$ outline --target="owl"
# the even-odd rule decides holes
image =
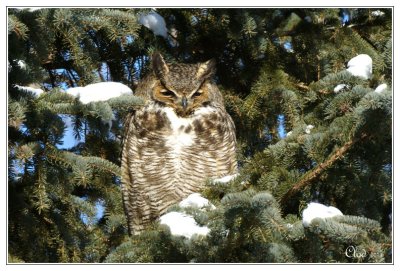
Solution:
[[[130,235],[138,234],[167,211],[167,209],[189,195],[202,189],[207,179],[223,177],[229,175],[235,174],[237,170],[235,126],[224,106],[223,96],[212,80],[215,70],[215,62],[211,60],[203,63],[193,64],[168,64],[158,52],[152,56],[152,73],[139,83],[135,94],[145,101],[144,106],[129,114],[126,119],[121,165],[122,171],[122,192],[125,212],[127,217]]]

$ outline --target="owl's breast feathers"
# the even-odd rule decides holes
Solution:
[[[154,104],[148,104],[147,106],[135,112],[131,117],[125,141],[122,161],[123,195],[129,223],[130,232],[140,232],[144,225],[157,218],[166,211],[166,209],[190,194],[199,191],[204,184],[206,179],[222,177],[236,173],[237,168],[236,157],[236,141],[233,121],[224,109],[209,106],[198,109],[190,117],[182,118],[176,115],[172,108],[158,106]]]

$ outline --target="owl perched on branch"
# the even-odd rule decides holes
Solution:
[[[159,53],[155,53],[152,57],[153,72],[138,84],[136,95],[146,100],[144,106],[127,116],[125,136],[122,157],[122,189],[124,206],[127,217],[130,234],[139,234],[145,227],[165,213],[170,206],[177,203],[190,194],[197,192],[204,186],[206,179],[217,178],[237,173],[235,128],[232,120],[225,109],[222,95],[212,80],[215,70],[215,62],[211,60],[204,63],[194,64],[167,64]]]

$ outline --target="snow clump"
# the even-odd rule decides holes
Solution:
[[[132,90],[127,86],[121,83],[115,82],[102,82],[98,83],[90,84],[84,87],[80,87],[70,88],[66,90],[66,93],[78,97],[83,104],[87,104],[91,102],[100,101],[105,101],[112,98],[120,96],[124,94],[132,94]]]
[[[376,11],[371,12],[371,15],[375,17],[379,17],[385,15],[385,13],[379,10],[374,10]]]
[[[149,29],[156,35],[163,36],[161,37],[167,38],[167,30],[165,21],[163,17],[157,13],[153,11],[146,15],[142,14],[139,19],[139,23],[143,25]]]
[[[232,174],[234,175],[230,175],[215,179],[213,181],[214,184],[219,183],[227,183],[231,181],[237,177],[239,175],[237,174]]]
[[[183,236],[190,239],[194,234],[203,235],[207,235],[210,231],[208,227],[204,226],[204,227],[199,226],[196,222],[192,216],[178,212],[170,212],[160,217],[160,224],[164,224],[169,227],[172,235]]]
[[[26,70],[26,66],[27,66],[25,62],[26,61],[20,60],[19,59],[17,63],[18,65],[21,69]]]
[[[386,90],[387,88],[387,84],[382,84],[378,86],[375,90],[376,93],[380,93]]]
[[[307,125],[305,131],[307,134],[310,134],[311,130],[315,127],[312,125]]]
[[[349,86],[345,84],[341,84],[337,85],[334,89],[334,93],[338,93],[344,89],[345,89]]]
[[[23,90],[29,92],[33,94],[37,97],[39,97],[44,91],[42,89],[34,88],[26,86],[22,86],[16,85],[14,86],[18,88],[18,89]]]
[[[368,79],[371,77],[372,73],[372,59],[369,55],[365,54],[360,54],[349,61],[347,65],[348,67],[347,71],[351,73],[353,76],[357,76],[362,78],[364,79]]]
[[[200,193],[195,193],[190,195],[179,203],[179,206],[183,208],[188,207],[201,208],[210,207],[211,209],[215,209],[216,207],[212,204],[209,201],[209,200],[201,196]]]
[[[343,214],[340,210],[335,207],[329,206],[329,207],[319,203],[311,202],[310,204],[309,202],[307,208],[303,210],[302,216],[303,216],[302,222],[304,227],[308,227],[311,223],[313,219],[318,218],[329,218],[337,216],[342,216]]]
[[[27,10],[29,12],[34,12],[38,10],[43,9],[43,7],[19,7],[15,9],[22,10]]]

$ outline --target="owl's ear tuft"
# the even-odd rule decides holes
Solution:
[[[210,78],[214,76],[216,71],[216,63],[215,59],[211,59],[201,64],[200,64],[197,72],[196,77],[201,80],[204,80]]]
[[[164,59],[160,53],[159,52],[155,52],[152,56],[152,62],[153,70],[158,78],[163,78],[169,71],[169,69]]]

